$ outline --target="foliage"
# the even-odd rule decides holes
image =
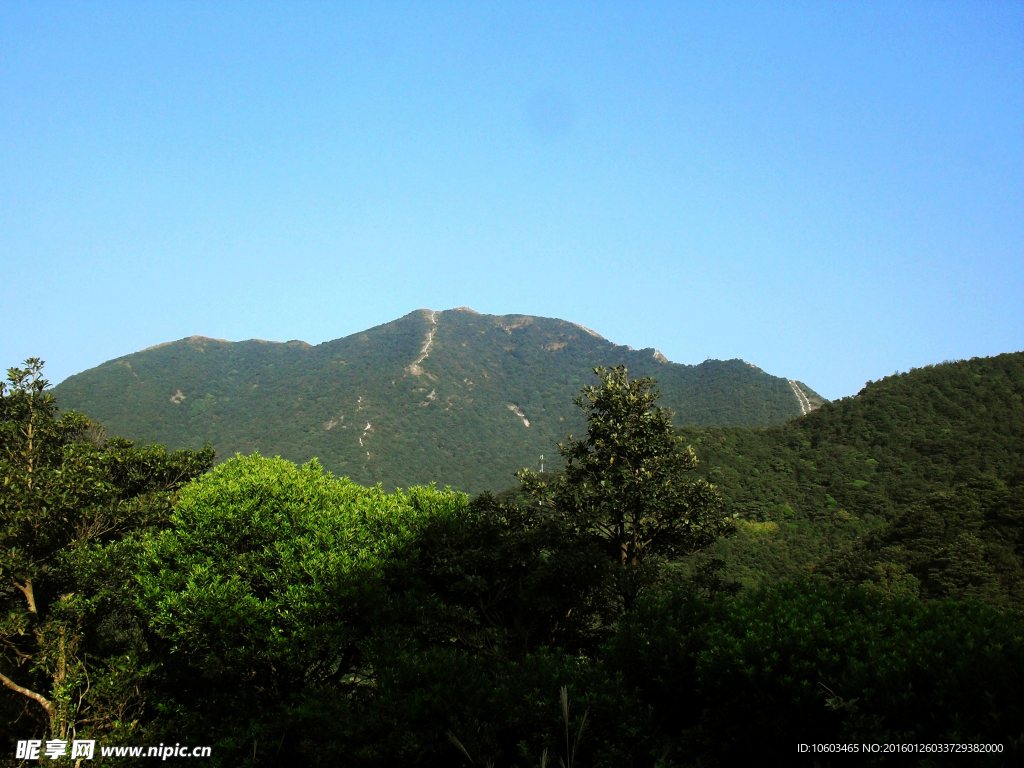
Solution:
[[[453,650],[427,650],[400,658],[382,674],[378,695],[348,710],[341,727],[322,723],[323,731],[337,733],[337,752],[362,744],[358,765],[449,765],[460,755],[441,735],[451,730],[476,764],[535,765],[546,748],[552,764],[568,756],[554,691],[567,684],[575,705],[571,733],[579,734],[584,711],[588,720],[580,738],[580,764],[648,766],[813,765],[794,758],[796,743],[879,744],[974,743],[1003,744],[1001,755],[839,755],[828,755],[829,765],[1002,765],[1024,752],[1024,705],[1017,694],[1024,679],[1024,621],[976,603],[888,600],[858,588],[839,588],[808,581],[757,590],[741,598],[703,599],[684,589],[646,596],[623,620],[616,635],[589,657],[573,657],[542,649],[517,662],[499,664]]]
[[[571,401],[596,365],[627,364],[636,375],[656,375],[666,399],[685,425],[774,425],[801,412],[787,380],[769,375],[740,361],[709,361],[693,367],[656,359],[654,349],[634,350],[607,341],[570,322],[526,316],[487,316],[460,309],[442,312],[417,311],[395,321],[314,347],[297,341],[280,344],[253,340],[233,343],[195,336],[123,357],[69,378],[54,389],[60,401],[102,422],[112,434],[179,447],[197,447],[208,438],[223,457],[257,451],[302,463],[316,456],[328,470],[368,486],[381,482],[387,489],[436,482],[472,493],[503,488],[519,468],[536,465],[558,440],[581,425]]]
[[[353,701],[317,701],[292,722],[300,733],[297,752],[312,765],[335,765],[339,754],[352,766],[400,766],[537,765],[547,752],[548,765],[555,766],[560,758],[567,765],[574,756],[576,765],[645,765],[635,752],[642,743],[649,717],[631,690],[596,660],[544,648],[518,661],[499,663],[454,649],[432,648],[395,659],[381,671],[374,697]],[[568,718],[563,712],[560,688],[567,688]],[[566,745],[566,727],[571,735]]]
[[[849,548],[882,546],[879,538],[860,538],[887,522],[901,530],[936,502],[934,493],[954,492],[956,501],[982,510],[973,518],[980,527],[959,527],[968,519],[954,514],[949,520],[951,540],[964,533],[979,537],[987,553],[979,562],[1001,598],[990,592],[993,604],[1017,604],[1011,594],[1022,550],[1012,522],[999,522],[1015,502],[984,501],[994,492],[978,490],[996,483],[1015,499],[1024,477],[1024,352],[926,367],[871,383],[857,396],[830,403],[782,426],[765,429],[679,428],[678,433],[694,447],[701,462],[695,471],[717,487],[728,509],[739,512],[744,521],[736,538],[711,547],[707,556],[725,559],[731,576],[750,586],[805,576],[838,551]],[[910,566],[889,556],[866,564],[881,580],[889,565]],[[959,594],[927,587],[924,594]],[[854,578],[858,584],[868,578],[861,569]],[[978,550],[964,538],[962,547]],[[941,567],[937,559],[926,568]]]
[[[995,743],[1005,748],[1001,755],[832,754],[829,765],[1002,765],[1024,752],[1024,708],[1017,693],[1024,679],[1024,625],[1020,618],[974,603],[890,600],[858,588],[839,588],[810,581],[757,590],[741,598],[703,599],[684,589],[648,595],[621,622],[618,632],[592,654],[576,655],[542,647],[515,661],[439,645],[378,649],[375,685],[357,697],[322,688],[292,698],[288,706],[239,734],[233,753],[218,750],[218,764],[273,764],[279,756],[289,765],[408,766],[475,765],[507,766],[567,763],[573,753],[578,765],[656,767],[814,764],[793,755],[797,743],[871,744]],[[558,691],[565,686],[570,714],[564,718]],[[251,763],[248,759],[261,744],[267,745]]]
[[[89,683],[76,714],[78,731],[136,743],[177,741],[215,745],[211,766],[615,765],[655,768],[740,765],[995,765],[1024,752],[1024,624],[1021,619],[1022,495],[1019,355],[928,368],[872,385],[859,395],[774,429],[673,429],[650,380],[607,369],[578,399],[588,434],[562,445],[565,466],[539,477],[526,472],[522,489],[473,499],[428,487],[390,494],[326,474],[318,464],[240,455],[204,475],[210,455],[176,454],[98,438],[81,416],[56,420],[53,403],[21,371],[16,397],[4,396],[4,510],[11,576],[4,599],[41,632],[10,637],[39,659],[2,668],[57,699],[52,660],[64,653],[64,669],[88,671]],[[793,756],[796,743],[996,743],[1003,754],[844,754]],[[731,512],[740,512],[736,536],[705,547]],[[30,617],[23,588],[31,580],[41,617]],[[751,587],[737,596],[734,575]]]
[[[509,660],[521,659],[541,646],[555,646],[575,651],[592,650],[606,633],[609,616],[604,587],[616,562],[609,559],[598,537],[571,529],[549,509],[533,504],[502,504],[486,492],[469,504],[465,516],[433,519],[418,537],[416,565],[421,586],[447,606],[443,632],[457,639],[457,646],[469,652]]]
[[[1007,752],[974,760],[968,755],[939,755],[929,764],[919,755],[829,755],[830,765],[917,764],[945,765],[1006,764],[1009,755],[1024,753],[1024,707],[1018,693],[1024,683],[1024,621],[976,603],[938,602],[927,605],[904,599],[890,600],[857,588],[836,588],[813,582],[797,582],[754,591],[740,599],[696,600],[682,592],[646,597],[605,649],[604,662],[642,692],[639,698],[654,710],[660,732],[675,742],[670,758],[686,765],[792,765],[796,743],[1000,743]]]
[[[0,384],[0,538],[0,566],[4,615],[0,622],[0,680],[5,686],[4,697],[19,697],[33,732],[67,739],[72,734],[93,735],[130,730],[143,705],[135,685],[146,674],[138,653],[137,626],[121,600],[120,577],[99,548],[144,528],[158,526],[166,518],[178,487],[213,464],[213,450],[169,453],[159,447],[138,447],[126,440],[103,441],[87,418],[72,412],[57,418],[57,406],[42,376],[43,361],[33,358],[22,368],[9,369],[8,384]],[[6,698],[7,712],[15,709]]]
[[[885,594],[919,596],[925,600],[946,597],[980,600],[994,606],[1024,611],[1024,484],[1011,487],[991,477],[982,477],[948,491],[936,492],[900,511],[892,521],[865,535],[861,541],[826,558],[818,569],[834,579],[861,584]]]
[[[550,487],[526,469],[520,474],[523,485],[573,530],[596,535],[607,543],[607,554],[621,564],[620,573],[629,574],[619,581],[627,609],[656,571],[651,566],[697,552],[732,531],[732,521],[721,510],[721,499],[709,483],[686,477],[698,464],[692,449],[683,447],[671,428],[671,413],[655,405],[660,395],[651,378],[629,379],[625,367],[594,368],[601,385],[585,387],[574,403],[584,411],[587,423],[586,439],[569,438],[558,450],[566,461],[565,470]]]
[[[402,625],[419,626],[423,604],[388,588],[389,581],[399,581],[417,531],[429,521],[460,514],[467,504],[463,494],[416,487],[405,493],[385,494],[379,487],[367,489],[325,473],[315,460],[299,468],[287,461],[254,456],[232,458],[183,490],[167,527],[130,546],[138,560],[138,607],[148,616],[154,644],[166,660],[160,672],[167,697],[162,706],[167,718],[204,732],[227,716],[246,719],[251,711],[275,712],[287,699],[310,689],[358,690],[372,677],[372,644],[380,631],[395,633]]]

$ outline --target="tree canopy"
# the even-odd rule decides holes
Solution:
[[[104,545],[164,524],[180,486],[212,466],[213,450],[168,452],[160,446],[138,446],[124,439],[104,441],[89,419],[72,411],[61,416],[42,376],[43,361],[32,357],[23,368],[10,368],[7,383],[0,383],[0,567],[2,573],[4,613],[0,621],[0,683],[33,704],[26,710],[57,737],[127,728],[140,703],[132,691],[143,672],[131,650],[138,639],[134,620],[125,604],[120,573],[103,552]]]
[[[707,481],[689,476],[698,463],[694,453],[672,430],[671,412],[656,405],[660,395],[652,378],[629,379],[627,368],[621,366],[593,369],[600,383],[586,386],[573,402],[584,411],[587,427],[585,439],[570,438],[557,449],[566,462],[564,471],[550,487],[527,469],[520,476],[525,488],[539,499],[541,505],[550,505],[565,523],[582,532],[596,533],[607,543],[609,552],[631,574],[641,575],[647,565],[696,553],[732,531],[732,520],[723,510],[720,496]],[[627,587],[624,596],[628,607],[640,587],[640,582]]]

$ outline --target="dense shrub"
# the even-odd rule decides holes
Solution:
[[[812,581],[762,589],[740,599],[696,600],[680,592],[649,598],[631,615],[605,650],[604,663],[625,676],[657,714],[656,728],[677,740],[671,758],[682,764],[731,765],[757,754],[757,764],[795,765],[797,743],[923,743],[974,742],[1003,744],[1007,754],[1024,749],[1024,621],[977,603],[937,602],[925,605],[913,600],[890,600],[857,588],[836,588]],[[860,755],[846,763],[917,764],[904,757],[870,761]],[[974,765],[970,757],[945,756],[935,764]]]

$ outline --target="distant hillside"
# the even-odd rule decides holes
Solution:
[[[197,447],[209,439],[221,458],[257,451],[301,462],[317,456],[327,469],[363,484],[384,483],[387,488],[435,481],[471,492],[509,486],[512,473],[545,455],[549,467],[555,459],[555,444],[569,432],[580,433],[583,422],[571,402],[596,365],[626,364],[633,376],[654,375],[677,424],[736,426],[779,424],[825,402],[805,384],[773,376],[741,360],[710,361],[694,366],[671,363],[655,349],[635,350],[609,342],[593,331],[563,320],[517,315],[491,317],[465,308],[445,311],[420,310],[373,329],[315,346],[303,342],[225,341],[193,336],[122,357],[67,379],[53,390],[62,408],[82,411],[104,425],[110,434],[177,447]]]
[[[847,580],[868,581],[882,589],[926,596],[978,597],[996,605],[1024,606],[1024,352],[930,366],[873,382],[855,396],[828,403],[809,415],[769,429],[679,428],[680,434],[695,447],[701,462],[697,471],[714,483],[745,521],[737,538],[720,544],[712,554],[724,557],[733,575],[749,583],[787,578],[822,568]]]

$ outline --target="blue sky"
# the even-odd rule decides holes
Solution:
[[[741,357],[774,374],[802,380],[829,399],[855,394],[867,380],[931,363],[1024,349],[1024,9],[1020,2],[824,3],[387,3],[6,3],[0,5],[0,367],[42,356],[52,382],[115,357],[186,335],[322,342],[428,307],[553,316],[579,322],[620,344],[658,348],[675,363]]]

